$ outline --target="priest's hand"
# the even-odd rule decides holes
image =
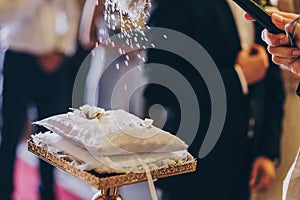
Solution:
[[[272,53],[272,58],[273,62],[279,65],[283,68],[287,69],[296,74],[300,75],[300,24],[298,19],[298,23],[295,24],[295,30],[293,25],[287,30],[290,34],[294,32],[295,46],[293,47],[288,47],[289,41],[287,35],[282,33],[278,34],[273,34],[265,30],[262,33],[262,38],[268,45],[268,50],[271,55]],[[280,12],[270,11],[272,21],[276,27],[284,31],[286,24],[288,24],[300,16],[292,13]],[[253,20],[249,14],[245,14],[245,18],[249,20]]]

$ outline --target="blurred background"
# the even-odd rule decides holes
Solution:
[[[281,157],[280,164],[276,171],[276,179],[269,190],[263,193],[258,193],[252,194],[252,200],[278,200],[282,199],[282,187],[283,181],[290,167],[294,160],[300,145],[300,99],[295,93],[296,87],[300,79],[299,77],[287,71],[283,70],[283,77],[286,95],[284,110],[283,131],[281,141]],[[25,130],[18,145],[16,153],[17,157],[15,161],[14,180],[15,190],[14,195],[15,199],[22,200],[35,200],[39,199],[38,194],[39,174],[37,157],[27,151],[26,141],[29,139],[31,134],[35,131],[31,125],[32,121],[36,120],[37,112],[37,108],[34,105],[28,106]],[[91,199],[96,190],[79,180],[65,173],[58,169],[54,169],[55,185],[55,190],[58,200],[82,200]],[[137,200],[143,199],[144,200],[150,199],[150,194],[148,188],[147,183],[141,183],[119,188],[120,192],[124,199]],[[89,49],[84,48],[78,44],[79,46],[72,58],[73,68],[70,67],[66,69],[68,90],[66,91],[70,91],[78,69],[86,56],[90,53]],[[280,1],[274,0],[271,2],[281,10],[295,12],[300,12],[300,0],[284,0]],[[1,95],[0,99],[2,103],[3,85],[3,61],[7,45],[3,39],[3,33],[0,32],[0,46],[2,50],[0,52],[0,91]],[[115,77],[108,76],[101,81],[109,86],[110,79],[116,79],[126,72],[121,70],[115,70],[115,64],[113,64],[115,71],[109,73]],[[87,94],[85,102],[93,104],[98,103],[98,99],[91,97]],[[65,107],[71,107],[71,93],[66,93],[67,97]],[[88,80],[98,80],[97,77],[93,77],[93,66],[90,67],[91,73]],[[133,60],[128,64],[134,66],[139,64],[140,60]],[[87,90],[95,90],[91,83],[86,83]],[[78,1],[78,5],[82,11],[84,1]],[[102,51],[107,55],[111,52],[103,47]],[[98,89],[105,92],[105,86],[100,85]],[[95,66],[99,67],[102,64],[94,63]],[[1,163],[6,161],[0,160],[0,171],[1,169]],[[94,62],[90,61],[91,65]],[[160,196],[160,191],[157,192]],[[136,113],[139,112],[137,108]],[[0,122],[2,125],[2,119]]]

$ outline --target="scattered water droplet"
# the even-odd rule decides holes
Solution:
[[[121,48],[118,48],[118,51],[120,55],[122,55],[122,51],[123,52]]]
[[[126,66],[129,66],[129,64],[127,60],[124,61],[124,62]]]

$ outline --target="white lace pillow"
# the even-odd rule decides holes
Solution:
[[[170,152],[186,150],[188,147],[182,140],[175,136],[152,125],[153,120],[147,119],[143,120],[123,110],[113,110],[105,111],[100,108],[84,105],[78,110],[74,109],[73,112],[53,116],[34,123],[34,124],[42,126],[62,136],[71,140],[84,147],[94,155],[98,156],[111,155],[116,155],[137,153],[156,152]]]

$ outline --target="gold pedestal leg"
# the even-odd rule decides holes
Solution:
[[[122,198],[117,192],[117,188],[108,188],[110,189],[105,189],[101,190],[93,196],[92,200],[122,200]]]

